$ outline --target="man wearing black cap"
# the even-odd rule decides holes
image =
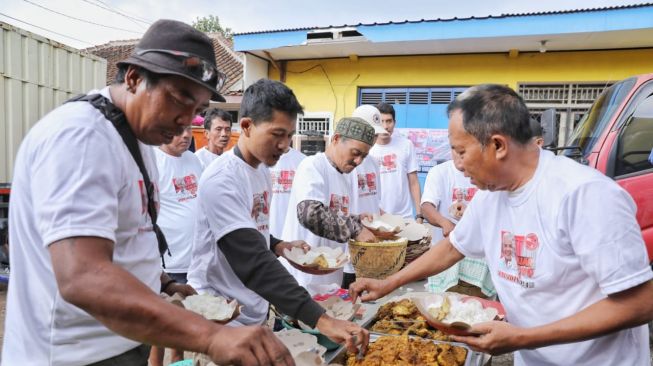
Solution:
[[[2,356],[5,365],[147,365],[148,344],[179,348],[208,354],[218,364],[268,365],[294,365],[288,352],[269,330],[258,327],[226,328],[166,302],[157,295],[158,291],[192,293],[192,289],[175,283],[162,273],[159,255],[166,251],[167,245],[156,223],[158,200],[155,183],[158,177],[151,145],[167,144],[190,124],[194,116],[208,105],[209,99],[224,100],[217,92],[224,77],[217,69],[211,41],[206,35],[179,21],[159,20],[151,26],[128,59],[120,62],[117,80],[113,85],[61,106],[44,117],[27,135],[17,155],[10,214],[12,273],[9,289],[5,334]]]

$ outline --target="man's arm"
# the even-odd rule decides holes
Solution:
[[[375,241],[374,235],[362,225],[359,217],[351,215],[347,216],[340,215],[328,209],[322,202],[313,200],[304,200],[297,204],[297,217],[300,224],[317,236],[341,243],[346,243],[350,239],[355,239],[366,242]]]
[[[448,236],[450,232],[455,228],[455,224],[441,214],[438,210],[432,203],[428,202],[424,202],[421,206],[423,217],[431,224],[437,226],[441,228],[444,236]]]
[[[239,229],[229,233],[218,240],[218,245],[236,275],[245,286],[274,305],[283,313],[300,320],[312,327],[316,325],[319,318],[325,311],[320,305],[315,302],[304,288],[299,285],[295,279],[283,266],[272,252],[266,248],[265,240],[262,234],[254,229]]]
[[[349,290],[354,302],[360,296],[362,301],[369,301],[377,299],[405,284],[437,274],[447,269],[465,257],[451,244],[448,237],[442,240],[413,262],[403,269],[383,280],[379,280],[364,278],[358,280],[351,285]]]
[[[595,303],[573,315],[555,322],[532,328],[519,328],[504,322],[489,322],[474,326],[473,329],[484,334],[478,337],[453,337],[454,340],[466,343],[476,349],[492,354],[500,354],[526,348],[530,349],[548,346],[556,344],[576,342],[594,338],[614,332],[644,324],[653,320],[653,281],[648,281],[633,288],[611,295],[606,298]]]
[[[326,336],[339,343],[345,343],[348,349],[354,352],[358,343],[366,350],[369,333],[356,324],[335,319],[327,315],[325,309],[315,302],[304,288],[299,285],[293,276],[288,273],[275,256],[266,246],[264,237],[256,229],[237,229],[218,240],[218,244],[234,272],[245,286],[277,307],[281,312],[301,321],[312,327],[316,327]]]
[[[96,237],[74,237],[52,243],[48,248],[59,291],[64,300],[86,311],[114,332],[139,342],[209,354],[215,362],[228,363],[240,360],[248,360],[253,363],[260,354],[273,361],[278,357],[289,359],[290,355],[283,345],[267,330],[259,327],[252,327],[234,332],[230,328],[213,323],[196,314],[171,304],[162,299],[131,274],[112,262],[113,244],[110,240]],[[241,346],[235,348],[234,342]]]
[[[407,174],[409,184],[409,188],[410,192],[417,215],[421,215],[420,201],[421,203],[421,194],[419,182],[416,170],[415,171]]]

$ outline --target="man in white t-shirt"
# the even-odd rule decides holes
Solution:
[[[160,210],[158,223],[166,237],[171,254],[171,258],[166,258],[166,271],[170,277],[181,283],[187,283],[186,277],[190,263],[194,229],[197,216],[197,196],[198,184],[202,171],[201,164],[195,155],[188,150],[192,136],[191,126],[187,126],[181,135],[175,136],[170,144],[161,145],[158,150],[154,148],[159,176],[158,184],[160,199]]]
[[[319,153],[304,159],[297,170],[288,206],[282,238],[301,238],[314,247],[326,247],[346,249],[346,244],[350,238],[367,242],[375,240],[373,234],[361,224],[361,216],[350,212],[350,206],[352,191],[350,173],[364,160],[374,142],[375,136],[373,127],[361,118],[352,117],[340,119],[325,153]],[[314,275],[302,272],[285,263],[286,267],[302,286],[325,284],[341,284],[343,279],[343,271],[339,270],[327,275]]]
[[[460,157],[463,171],[480,190],[468,206],[462,219],[450,234],[409,266],[383,281],[364,279],[351,285],[350,290],[355,298],[365,290],[364,301],[378,297],[405,283],[441,272],[466,256],[486,258],[500,299],[506,311],[507,322],[494,321],[474,325],[471,330],[481,334],[474,337],[452,337],[457,341],[465,342],[475,349],[495,354],[515,351],[515,365],[650,365],[647,322],[653,320],[653,276],[640,229],[635,217],[636,206],[629,194],[613,181],[596,170],[538,148],[529,125],[529,112],[520,96],[505,86],[488,84],[469,88],[449,106],[449,138],[452,148]]]
[[[160,204],[160,209],[157,223],[165,235],[169,248],[171,256],[166,258],[165,272],[178,283],[186,284],[193,241],[194,228],[197,217],[197,199],[198,182],[202,172],[201,164],[195,155],[188,150],[192,137],[192,126],[187,126],[181,134],[174,137],[171,143],[162,145],[154,150],[159,177],[158,181]],[[153,347],[149,361],[151,366],[163,365],[163,348]],[[173,350],[171,362],[183,360],[183,353],[178,350]]]
[[[283,154],[277,163],[269,168],[270,175],[272,183],[272,198],[270,204],[270,232],[274,237],[281,238],[291,190],[297,168],[306,155],[295,149],[290,147],[287,152]]]
[[[350,213],[359,215],[362,214],[378,215],[382,213],[380,206],[380,176],[379,165],[371,155],[367,155],[363,160],[350,174],[352,191],[350,203]],[[376,137],[386,132],[381,126],[381,118],[380,113],[377,108],[371,105],[361,105],[353,111],[352,116],[361,118],[370,124],[374,129]],[[351,283],[355,281],[355,271],[351,262],[347,262],[343,270],[343,279],[341,287],[347,289]]]
[[[432,231],[432,243],[436,244],[451,232],[462,217],[467,206],[475,195],[477,189],[461,171],[462,167],[459,156],[452,151],[453,159],[437,165],[430,169],[425,182],[421,206],[424,217],[434,227]],[[427,289],[432,292],[443,292],[448,290],[483,297],[492,297],[496,295],[496,291],[492,283],[491,276],[487,265],[483,259],[471,258],[466,258],[439,274],[428,278]]]
[[[385,212],[401,216],[405,218],[412,218],[414,207],[417,221],[421,223],[423,219],[420,206],[420,188],[417,174],[418,166],[414,148],[412,142],[395,131],[395,110],[390,104],[381,103],[376,106],[381,114],[381,124],[387,133],[379,134],[375,144],[369,153],[378,162],[380,171],[381,193],[380,197],[381,207]]]
[[[160,248],[166,248],[162,241],[158,247],[153,218],[158,199],[155,187],[158,177],[152,145],[167,144],[189,124],[196,113],[207,106],[210,99],[225,100],[215,91],[220,79],[211,39],[188,25],[178,21],[158,20],[146,31],[130,57],[119,63],[115,84],[93,93],[92,100],[71,102],[57,108],[40,120],[25,137],[18,152],[11,196],[10,223],[12,273],[9,286],[2,356],[2,365],[48,365],[52,366],[113,365],[147,365],[150,344],[205,352],[218,364],[256,364],[260,359],[278,365],[294,364],[289,353],[270,331],[260,327],[234,329],[213,323],[196,314],[173,305],[160,298],[159,291],[193,293],[192,287],[173,282],[161,270]],[[142,158],[138,166],[121,135]],[[153,184],[146,188],[144,176],[149,176]]]
[[[207,111],[204,118],[204,133],[207,143],[207,145],[196,151],[195,154],[199,160],[204,170],[209,164],[223,153],[229,143],[231,136],[232,123],[233,123],[231,114],[219,108],[212,108]]]
[[[356,351],[356,342],[366,347],[369,333],[356,324],[331,318],[294,279],[277,259],[287,247],[306,246],[304,241],[282,241],[269,234],[270,199],[273,194],[268,166],[274,166],[288,148],[291,137],[294,133],[297,114],[303,111],[293,92],[282,83],[262,78],[245,90],[241,105],[240,116],[241,133],[237,145],[230,151],[224,154],[204,171],[199,184],[199,216],[190,270],[188,275],[189,283],[200,292],[218,294],[236,300],[244,306],[241,314],[233,324],[261,324],[266,320],[270,302],[279,311],[301,321],[339,343],[346,343],[350,351]]]

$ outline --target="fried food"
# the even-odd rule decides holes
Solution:
[[[315,258],[312,263],[313,264],[318,266],[318,268],[323,269],[329,268],[329,265],[327,260],[323,253],[321,254]]]
[[[405,333],[416,335],[420,337],[438,340],[449,340],[449,337],[440,331],[430,327],[413,302],[409,299],[405,299],[395,302],[389,302],[380,307],[376,316],[376,321],[370,329],[375,332],[394,335],[401,335]]]
[[[381,337],[369,346],[367,354],[361,359],[357,359],[356,354],[348,353],[346,364],[348,366],[384,366],[388,365],[403,366],[407,365],[442,366],[457,366],[464,365],[466,357],[467,350],[461,347],[444,344],[436,344],[431,341],[414,338],[409,338],[407,335],[399,337],[389,336]]]

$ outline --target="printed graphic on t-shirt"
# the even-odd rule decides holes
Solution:
[[[381,174],[395,172],[397,169],[397,156],[395,153],[391,153],[393,154],[384,155],[380,161],[379,162],[380,170]]]
[[[269,191],[264,191],[260,193],[255,193],[253,196],[253,204],[252,209],[251,216],[257,224],[257,230],[264,231],[268,229],[269,219]]]
[[[375,195],[377,194],[376,177],[376,173],[367,173],[363,174],[357,174],[358,188],[358,193],[359,197],[363,197]]]
[[[342,196],[335,194],[331,194],[330,198],[329,209],[335,212],[339,212],[345,215],[348,215],[349,197],[347,196]]]
[[[531,233],[524,235],[517,235],[502,229],[500,238],[501,242],[501,247],[500,262],[498,274],[500,278],[516,283],[526,288],[535,288],[535,283],[531,280],[534,276],[536,268],[536,261],[539,250],[539,240],[537,234]]]
[[[290,193],[295,174],[295,170],[270,170],[272,185],[273,193]]]
[[[196,198],[197,194],[197,177],[191,173],[190,175],[181,177],[172,177],[172,184],[175,190],[177,197],[177,202],[183,202],[192,199]]]
[[[456,219],[459,220],[461,219],[467,206],[477,191],[476,187],[463,188],[455,187],[452,194],[452,202],[448,210],[449,214]]]

